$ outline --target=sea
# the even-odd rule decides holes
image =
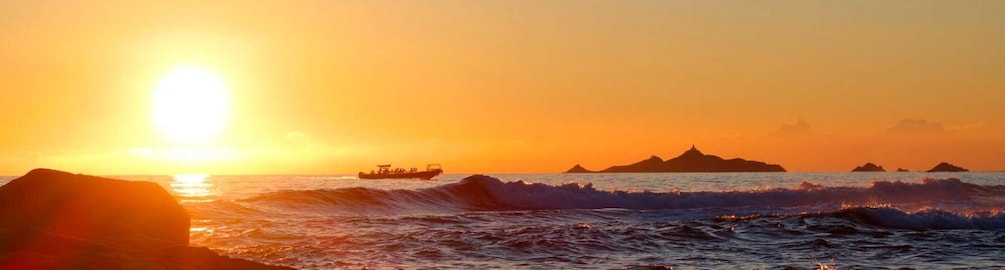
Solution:
[[[223,255],[302,269],[1005,269],[1005,172],[926,173],[908,172],[811,173],[773,173],[463,174],[445,174],[430,180],[362,180],[353,175],[208,175],[108,176],[120,179],[156,182],[175,195],[191,216],[191,245],[208,247]],[[15,177],[3,177],[1,184]]]

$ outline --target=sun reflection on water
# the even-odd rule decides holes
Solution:
[[[205,174],[178,174],[173,176],[174,181],[171,184],[175,194],[179,197],[182,203],[212,202],[211,196],[214,195],[213,188],[213,184],[207,180],[209,180],[209,175]]]

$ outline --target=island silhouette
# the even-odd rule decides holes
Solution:
[[[862,166],[858,166],[853,169],[852,172],[885,172],[886,170],[881,166],[879,166],[870,162],[868,162]]]
[[[931,169],[926,172],[967,172],[970,171],[966,169],[961,167],[956,166],[947,162],[942,162],[937,165]]]
[[[693,145],[692,147],[679,156],[665,161],[661,158],[654,155],[647,159],[628,165],[612,166],[606,169],[598,171],[591,171],[577,164],[564,173],[622,173],[645,172],[787,172],[782,166],[775,164],[768,164],[764,162],[747,160],[740,158],[726,159],[713,155],[708,155],[704,154]]]

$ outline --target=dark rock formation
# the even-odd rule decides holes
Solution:
[[[885,172],[885,170],[882,166],[878,166],[875,164],[871,163],[867,163],[862,166],[858,166],[853,169],[852,172]]]
[[[898,167],[897,172],[909,172],[909,170],[901,168],[899,168]]]
[[[959,167],[956,166],[946,162],[942,162],[937,165],[931,169],[926,172],[968,172],[969,170]]]
[[[187,245],[189,240],[189,215],[169,193],[155,183],[126,181],[79,175],[44,169],[37,169],[0,187],[0,228],[16,233],[26,233],[42,229],[49,233],[100,240],[146,237],[154,239],[163,246]]]
[[[575,166],[564,172],[565,173],[591,173],[594,171],[590,171],[586,169],[579,164],[576,164]]]
[[[170,269],[290,269],[220,256],[208,249],[188,246],[189,234],[189,215],[168,192],[155,183],[117,180],[44,169],[37,169],[0,187],[0,269],[143,269],[147,268]]]
[[[769,164],[757,161],[750,161],[738,158],[730,159],[727,160],[714,155],[706,155],[700,152],[696,147],[692,146],[692,148],[679,156],[665,161],[656,156],[629,165],[613,166],[607,169],[596,172],[609,173],[638,172],[785,172],[785,169],[776,164]]]
[[[653,155],[648,159],[637,162],[629,165],[613,166],[599,172],[663,172],[663,166],[665,161],[657,156]]]

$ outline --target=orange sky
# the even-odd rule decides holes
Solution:
[[[19,175],[38,166],[95,174],[165,174],[187,172],[239,174],[278,173],[354,173],[380,163],[420,167],[428,163],[442,163],[447,173],[560,172],[577,163],[592,169],[634,162],[655,154],[668,159],[696,144],[706,153],[778,163],[791,171],[845,171],[869,161],[894,169],[925,170],[944,160],[973,170],[1005,170],[1005,12],[1004,1],[214,1],[0,1],[0,122],[5,130],[0,145],[0,174]],[[152,94],[159,79],[185,64],[212,69],[229,86],[230,118],[216,137],[198,143],[171,141],[152,124]]]

